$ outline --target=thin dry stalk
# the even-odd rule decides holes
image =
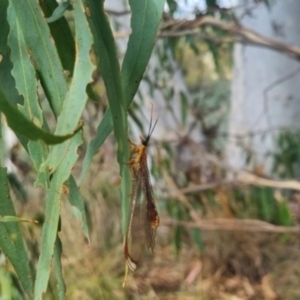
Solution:
[[[212,231],[238,231],[261,232],[284,233],[300,233],[300,227],[298,226],[287,227],[283,226],[277,226],[263,221],[251,219],[242,219],[244,220],[236,219],[228,219],[216,218],[218,219],[207,220],[203,220],[195,222],[182,221],[171,219],[164,219],[160,222],[163,225],[179,226],[178,225],[188,228],[198,228],[203,230]]]

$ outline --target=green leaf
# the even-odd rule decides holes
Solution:
[[[176,1],[174,0],[167,0],[167,3],[169,7],[171,15],[172,13],[172,16],[175,11],[176,13],[177,7],[178,6]]]
[[[1,265],[0,272],[0,280],[1,294],[1,298],[4,299],[15,299],[17,300],[22,299],[20,293],[18,293],[18,292],[14,286],[14,285],[11,274],[5,267],[4,269]],[[0,257],[1,260],[4,255],[1,252]],[[13,293],[16,292],[17,294]]]
[[[260,212],[262,219],[267,221],[270,222],[272,221],[272,217],[274,212],[274,208],[276,207],[276,203],[271,189],[267,188],[257,188],[257,191],[258,197],[260,200]]]
[[[205,244],[203,240],[202,233],[198,228],[192,228],[191,230],[191,234],[193,239],[201,252],[203,253],[205,250]]]
[[[176,255],[180,252],[182,242],[182,238],[184,233],[184,228],[180,225],[176,226],[175,225],[174,232],[172,243],[173,249]],[[172,218],[178,220],[182,220],[183,218],[183,207],[179,205],[174,205],[174,201],[170,201],[172,200],[170,199],[167,204],[167,209],[169,213]]]
[[[49,190],[47,191],[47,195],[45,213],[45,221],[43,225],[41,247],[41,254],[39,258],[37,269],[37,273],[35,282],[34,299],[39,300],[42,298],[42,294],[46,291],[48,283],[52,258],[54,251],[54,246],[56,239],[58,228],[58,224],[60,212],[60,200],[62,192],[62,185],[69,177],[71,173],[71,170],[78,158],[76,151],[78,146],[82,141],[80,133],[77,133],[71,140],[70,150],[67,156],[62,162],[55,173],[53,174]]]
[[[21,218],[14,216],[0,216],[0,223],[17,222],[23,222],[34,223],[38,223],[37,221],[28,219]]]
[[[176,255],[178,255],[181,249],[182,243],[182,239],[184,232],[183,227],[181,226],[176,226],[174,229],[174,236],[172,242],[173,248]]]
[[[112,118],[110,109],[107,109],[102,120],[99,125],[97,129],[96,137],[89,143],[86,154],[85,155],[82,166],[82,170],[80,176],[79,182],[79,186],[82,184],[85,178],[92,161],[93,156],[95,155],[100,147],[104,142],[110,133],[112,132],[113,126]]]
[[[7,122],[13,131],[17,133],[26,137],[31,140],[38,140],[38,139],[42,140],[48,144],[56,144],[61,143],[65,141],[76,134],[82,127],[78,127],[73,133],[62,136],[53,135],[41,129],[27,119],[23,114],[19,112],[19,110],[9,103],[6,98],[2,91],[0,89],[0,111],[3,112],[6,117]]]
[[[54,263],[56,279],[57,280],[58,298],[60,300],[64,300],[65,298],[66,291],[66,287],[63,276],[61,259],[62,251],[62,244],[60,239],[58,235],[57,235],[55,243],[54,256]]]
[[[124,95],[125,108],[122,102],[122,89],[120,89],[119,70],[118,62],[113,39],[111,31],[103,9],[103,3],[93,0],[87,0],[91,13],[90,23],[95,40],[95,50],[100,58],[99,62],[107,91],[109,101],[111,106],[106,112],[97,130],[97,136],[89,145],[83,165],[83,169],[80,178],[80,184],[82,183],[89,167],[92,161],[93,156],[112,130],[112,125],[114,124],[116,137],[118,141],[118,160],[120,165],[122,182],[121,181],[122,204],[122,223],[123,233],[126,230],[129,207],[129,201],[128,196],[131,185],[129,171],[127,167],[124,163],[128,161],[127,128],[124,112],[127,110],[137,90],[151,55],[162,14],[164,5],[164,1],[159,0],[147,1],[130,1],[132,12],[132,17],[131,21],[132,31],[128,44],[122,68],[122,83]],[[109,120],[113,115],[113,123]],[[112,113],[110,109],[114,110]]]
[[[59,19],[63,17],[65,11],[72,8],[72,6],[70,2],[68,1],[64,2],[61,2],[56,8],[53,12],[51,16],[52,17],[50,17],[46,19],[48,23],[50,23],[54,22]]]
[[[11,103],[17,104],[18,103],[23,103],[24,102],[22,96],[20,96],[15,86],[16,86],[15,80],[13,76],[11,75],[11,71],[13,67],[13,65],[10,59],[10,49],[4,56],[2,60],[1,62],[0,60],[0,90],[2,90],[5,95],[7,99],[10,99]],[[0,28],[0,37],[1,35],[1,26]],[[1,16],[0,14],[0,18],[1,20]]]
[[[46,161],[47,155],[49,150],[48,149],[47,145],[40,141],[30,141],[29,140],[27,149],[35,167],[36,171],[39,171],[40,166]],[[39,172],[36,180],[34,184],[36,186],[41,186],[45,188],[48,188],[49,180],[49,170],[45,170],[44,172]]]
[[[9,30],[9,26],[7,20],[7,13],[6,13],[8,5],[8,1],[6,0],[4,0],[0,2],[0,14],[1,18],[0,19],[0,34],[1,32],[0,39],[0,54],[3,55],[7,52],[8,49],[7,44],[7,37]]]
[[[90,242],[89,232],[87,220],[85,207],[84,200],[81,194],[73,177],[71,175],[65,184],[69,189],[69,191],[68,198],[72,206],[73,206],[79,211],[81,215],[82,225],[82,229],[85,235],[89,242]]]
[[[124,92],[124,97],[126,109],[127,110],[135,95],[151,55],[156,38],[157,31],[161,20],[164,5],[164,1],[158,0],[149,1],[143,0],[137,1],[130,1],[132,13],[131,24],[132,32],[130,36],[122,67],[122,84]],[[84,159],[82,172],[80,176],[79,184],[81,185],[87,173],[93,157],[113,129],[112,117],[110,107],[106,112],[101,122],[98,127],[95,139],[90,142]],[[98,36],[97,29],[101,25],[97,24],[95,26],[94,36]],[[87,1],[92,5],[92,0]]]
[[[220,72],[221,68],[220,67],[220,53],[219,49],[216,45],[215,42],[209,41],[207,41],[207,44],[210,51],[213,57],[216,69],[216,72]]]
[[[282,202],[277,202],[276,217],[275,221],[277,225],[290,226],[294,223],[293,218],[291,214],[291,211],[286,201]]]
[[[120,69],[114,40],[109,21],[105,13],[103,5],[103,1],[87,0],[90,8],[90,24],[95,40],[94,46],[99,58],[99,67],[101,71],[105,85],[110,106],[114,128],[114,132],[118,145],[118,162],[120,167],[121,183],[122,209],[123,214],[122,225],[123,233],[125,233],[127,224],[127,218],[129,211],[129,197],[131,186],[129,170],[128,166],[125,163],[129,161],[129,147],[127,137],[127,120],[120,75]]]
[[[32,60],[35,62],[36,68],[41,80],[41,83],[43,87],[50,105],[57,117],[60,114],[65,96],[67,91],[67,84],[55,45],[50,37],[50,31],[47,23],[36,0],[24,0],[22,1],[10,1],[10,6],[15,12],[16,20],[23,32],[24,39],[26,43],[26,49],[30,52]]]
[[[2,126],[2,116],[0,113],[0,166],[1,168],[4,164],[5,156],[5,145],[3,137]]]
[[[181,91],[180,93],[181,107],[181,121],[184,127],[185,125],[186,127],[186,123],[188,111],[189,106],[188,101],[188,100],[184,92]]]
[[[129,0],[132,13],[131,24],[132,32],[129,39],[127,48],[122,66],[122,82],[124,93],[124,97],[127,109],[133,99],[138,89],[141,80],[148,64],[156,39],[157,32],[161,21],[165,1],[161,0]]]
[[[218,7],[218,5],[217,0],[206,0],[206,3],[207,7]]]
[[[73,4],[74,9],[75,29],[76,34],[75,39],[77,52],[74,73],[69,91],[63,104],[63,108],[58,120],[55,134],[60,135],[68,133],[76,128],[86,104],[87,100],[86,88],[88,83],[92,81],[92,74],[95,68],[91,62],[90,56],[90,52],[93,42],[91,33],[86,18],[81,0],[76,0]],[[66,141],[60,145],[51,148],[50,153],[46,161],[41,168],[45,170],[48,168],[53,172],[55,171],[68,152],[70,141]]]
[[[3,252],[13,266],[15,270],[23,288],[29,297],[32,298],[32,290],[33,284],[30,270],[29,266],[29,262],[26,251],[23,239],[21,230],[18,223],[14,221],[8,223],[4,222],[0,222],[0,247]],[[5,218],[11,219],[15,214],[14,208],[10,197],[10,193],[8,183],[6,169],[1,167],[0,168],[0,214],[3,216],[2,219]]]
[[[15,81],[12,75],[11,76],[11,71],[13,66],[10,60],[10,51],[5,54],[3,58],[0,62],[0,88],[6,96],[6,98],[10,99],[12,103],[23,103],[23,99],[18,93],[18,92],[15,87]],[[17,133],[16,134],[19,140],[23,147],[27,150],[27,144],[28,140],[25,137],[21,136]],[[0,27],[0,37],[1,35],[1,25]],[[0,16],[0,21],[1,19],[1,14]]]
[[[25,41],[22,30],[14,11],[10,5],[7,12],[10,28],[10,32],[8,38],[8,44],[11,50],[11,59],[13,63],[12,74],[14,76],[16,83],[16,87],[19,93],[24,99],[24,103],[25,111],[27,112],[26,116],[35,124],[39,127],[42,127],[43,120],[43,116],[42,111],[39,105],[37,91],[38,85],[35,74],[35,71],[30,61],[30,58],[27,51]]]
[[[19,106],[19,110],[38,127],[41,128],[43,124],[43,114],[39,104],[37,91],[38,87],[35,71],[32,64],[31,64],[29,55],[25,46],[25,41],[22,30],[15,15],[15,12],[10,5],[8,12],[8,19],[10,22],[10,33],[8,37],[8,44],[11,50],[11,54],[10,56],[13,63],[13,67],[10,73],[14,76],[16,83],[16,87],[19,93],[24,99],[24,106]],[[28,148],[30,156],[34,163],[37,171],[40,165],[45,161],[48,153],[47,145],[40,141],[29,141]],[[42,172],[39,176],[35,184],[47,187],[48,179],[48,172]]]
[[[62,18],[53,23],[49,24],[50,31],[55,43],[60,59],[64,69],[69,71],[71,75],[73,74],[75,59],[75,42],[71,30],[65,17]],[[49,16],[58,5],[56,0],[39,0],[40,5],[45,15],[45,17]]]
[[[25,204],[26,203],[28,199],[26,189],[25,191],[24,185],[17,177],[15,173],[9,173],[7,177],[10,185],[10,187],[18,198],[19,200],[20,198],[21,202]]]
[[[9,31],[9,25],[7,21],[7,15],[8,1],[4,0],[0,2],[0,90],[2,90],[8,99],[9,98],[14,103],[23,103],[23,99],[19,95],[15,87],[15,80],[11,74],[12,64],[10,60],[10,48],[9,50],[7,39]],[[2,54],[2,59],[1,57]]]

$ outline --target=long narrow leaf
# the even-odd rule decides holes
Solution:
[[[50,31],[47,23],[36,0],[25,0],[21,1],[10,1],[11,8],[14,9],[17,21],[22,29],[26,45],[31,54],[32,59],[36,62],[37,71],[40,76],[41,82],[50,104],[56,116],[60,114],[65,96],[67,91],[67,85],[62,66],[56,49],[53,42],[50,38]]]
[[[32,293],[33,283],[29,266],[28,259],[23,239],[21,230],[19,226],[18,222],[0,222],[0,247],[5,255],[9,260],[13,266],[22,285],[22,286],[29,297],[32,298]],[[8,185],[6,170],[5,168],[0,167],[0,213],[3,217],[2,216],[2,221],[7,215],[11,219],[15,214],[14,208],[10,197],[10,193]]]
[[[23,97],[19,95],[18,90],[17,92],[15,80],[11,73],[13,65],[10,59],[10,49],[7,41],[9,30],[9,25],[7,20],[7,16],[8,0],[0,1],[0,54],[3,56],[0,62],[0,89],[11,102],[15,104],[23,104]],[[25,149],[27,150],[27,139],[17,134],[18,138]]]
[[[9,26],[7,20],[7,16],[8,0],[4,0],[0,2],[0,34],[1,32],[0,39],[0,54],[3,55],[7,52],[7,38],[9,30]]]
[[[130,37],[122,66],[122,81],[126,106],[128,107],[137,91],[151,56],[157,33],[162,16],[165,1],[161,0],[130,0],[129,2],[132,13],[131,23],[132,33]]]
[[[61,259],[62,251],[62,244],[58,235],[57,235],[55,243],[54,256],[54,264],[56,277],[57,283],[58,295],[58,299],[60,300],[64,300],[65,298],[66,291],[66,287],[63,276]]]
[[[122,68],[122,83],[124,95],[125,107],[127,110],[136,92],[150,58],[155,41],[158,28],[160,23],[164,5],[164,1],[158,0],[154,0],[150,1],[146,0],[140,0],[138,1],[130,1],[132,12],[132,17],[131,21],[132,33],[130,37]],[[113,122],[109,119],[113,116],[109,107],[97,129],[97,134],[94,140],[92,140],[88,147],[86,155],[83,162],[83,167],[79,183],[82,184],[91,163],[93,157],[99,148],[113,129]],[[128,213],[128,205],[127,201],[123,201],[123,231],[126,226]],[[95,20],[95,26],[94,35],[98,35],[97,29],[102,25]],[[95,3],[95,8],[98,13],[99,9]],[[93,0],[89,0],[89,4],[93,4]],[[124,181],[124,184],[131,184],[129,181],[129,183]]]
[[[18,93],[15,87],[15,81],[11,73],[12,68],[12,64],[10,60],[10,49],[7,41],[9,30],[9,25],[7,20],[7,16],[8,0],[2,0],[0,3],[0,54],[2,58],[0,62],[0,91],[1,89],[9,100],[10,98],[13,103],[23,103],[23,99]]]
[[[28,219],[21,218],[14,216],[0,216],[0,223],[18,222],[23,222],[34,223],[38,223],[37,221]]]
[[[53,148],[48,160],[43,167],[44,168],[50,165],[54,173],[51,181],[50,188],[47,194],[46,211],[46,219],[43,227],[41,255],[38,262],[37,275],[35,285],[35,292],[34,296],[36,300],[41,299],[42,295],[46,290],[49,278],[51,261],[54,251],[54,244],[57,233],[57,225],[60,212],[59,207],[62,185],[70,176],[72,167],[73,167],[78,157],[77,153],[77,148],[82,141],[81,136],[77,134],[68,142],[63,144],[56,148]],[[75,41],[78,49],[77,58],[75,64],[74,74],[68,94],[63,106],[62,112],[59,118],[56,132],[64,132],[71,128],[76,127],[85,105],[87,97],[85,91],[86,85],[91,80],[91,76],[93,69],[89,56],[89,52],[91,47],[91,36],[87,24],[81,0],[76,0],[73,2],[74,10],[76,37]]]
[[[116,51],[116,47],[110,25],[104,10],[103,1],[92,0],[88,0],[90,11],[90,23],[94,38],[95,51],[96,51],[99,57],[99,67],[101,71],[105,85],[110,106],[114,128],[114,132],[118,145],[118,162],[120,167],[121,183],[122,209],[125,213],[127,217],[129,210],[129,203],[128,194],[129,196],[131,186],[129,170],[126,164],[129,159],[129,147],[127,139],[127,120],[120,75],[120,68]],[[122,223],[123,233],[125,230],[127,221],[123,216]]]
[[[14,9],[10,6],[7,13],[10,27],[10,30],[8,38],[8,44],[11,50],[11,54],[10,56],[13,63],[13,67],[11,73],[15,79],[17,89],[19,93],[24,99],[24,106],[19,106],[19,110],[36,125],[41,128],[43,124],[43,114],[39,104],[37,91],[38,87],[35,71],[26,48],[26,44],[20,24],[16,18]],[[46,159],[48,152],[48,148],[46,144],[40,141],[29,141],[28,148],[30,156],[37,170],[38,170],[40,166]],[[47,187],[48,179],[48,172],[42,172],[35,184]]]
[[[53,23],[49,23],[49,27],[57,49],[58,53],[64,69],[70,72],[71,76],[73,73],[75,61],[75,42],[71,30],[65,17],[63,17]],[[53,12],[58,6],[57,0],[39,0],[42,9],[46,17],[50,16]]]
[[[91,62],[90,53],[93,41],[81,0],[77,0],[73,2],[74,11],[75,27],[76,37],[75,35],[75,40],[77,52],[74,73],[69,91],[63,104],[63,108],[58,120],[57,127],[55,133],[59,135],[65,134],[73,130],[77,127],[86,104],[87,100],[86,87],[92,80],[92,74],[95,68]],[[49,168],[53,173],[64,158],[68,152],[70,141],[66,141],[60,145],[51,148],[50,153],[45,163],[42,168],[45,169]]]
[[[96,137],[89,143],[86,154],[85,155],[82,166],[82,170],[80,176],[79,183],[79,187],[82,184],[85,178],[90,166],[92,162],[93,157],[104,142],[113,129],[113,124],[112,120],[111,111],[109,107],[106,111],[104,116],[97,129]]]
[[[43,120],[43,116],[42,111],[39,105],[38,97],[37,92],[38,85],[34,68],[30,60],[26,47],[26,45],[21,26],[16,17],[14,9],[13,10],[11,6],[8,8],[7,17],[9,21],[10,29],[8,40],[8,44],[11,50],[11,59],[13,63],[12,75],[13,75],[16,81],[16,87],[20,95],[24,96],[24,105],[27,117],[35,123],[38,127],[42,127]]]
[[[50,23],[54,22],[63,17],[64,14],[66,10],[71,8],[71,3],[69,2],[61,2],[56,8],[53,12],[53,13],[48,19],[47,17],[47,22]]]
[[[8,102],[5,96],[0,89],[0,111],[3,112],[6,118],[8,125],[12,128],[14,132],[18,133],[26,137],[31,140],[42,140],[48,144],[56,144],[61,143],[66,140],[75,135],[77,131],[81,129],[79,126],[73,133],[62,136],[53,135],[43,130],[38,127],[33,123],[26,118],[23,114],[19,112],[19,110]]]
[[[72,168],[78,158],[76,151],[77,147],[82,141],[80,133],[77,133],[71,140],[71,144],[70,149],[72,149],[54,174],[50,183],[50,187],[47,193],[45,216],[45,222],[43,225],[41,247],[41,254],[39,258],[37,269],[37,273],[35,282],[34,297],[35,300],[40,300],[44,292],[46,291],[48,283],[52,258],[54,251],[54,246],[57,234],[60,211],[60,201],[63,183],[69,178]]]
[[[68,198],[72,206],[73,206],[77,208],[81,215],[82,224],[82,228],[83,232],[90,243],[89,231],[85,207],[84,200],[79,190],[73,177],[71,175],[70,177],[65,184],[69,189],[69,193]]]

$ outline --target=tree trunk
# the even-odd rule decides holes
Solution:
[[[269,174],[272,164],[272,157],[265,158],[267,153],[275,150],[276,137],[282,128],[293,129],[300,129],[300,96],[299,92],[300,72],[299,62],[283,54],[268,49],[252,46],[237,44],[234,50],[234,67],[232,87],[232,94],[229,132],[230,136],[227,151],[227,158],[230,165],[236,168],[243,168],[246,164],[246,156],[251,157],[249,168],[261,166]],[[276,39],[282,42],[298,46],[300,45],[300,26],[299,28],[300,1],[292,0],[288,1],[269,1],[271,5],[270,10],[264,3],[245,14],[245,7],[238,14],[240,23],[244,26],[270,38]],[[253,1],[240,1],[244,4],[249,3],[248,7],[253,7]]]

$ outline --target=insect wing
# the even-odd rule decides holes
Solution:
[[[135,270],[144,250],[145,244],[149,250],[153,251],[155,243],[156,228],[159,226],[159,218],[154,201],[152,188],[149,180],[149,176],[146,159],[146,156],[141,162],[139,170],[133,175],[133,188],[131,198],[131,213],[125,245],[125,258],[129,268],[133,271]]]
[[[125,245],[125,257],[128,267],[133,271],[135,270],[139,261],[140,261],[146,240],[145,231],[145,226],[146,208],[144,195],[143,188],[142,178],[139,176],[135,176],[133,180],[133,188],[131,198],[131,213],[130,218]]]
[[[141,163],[142,167],[141,169],[144,173],[142,177],[143,177],[143,186],[144,184],[143,190],[145,194],[146,209],[145,222],[145,231],[146,243],[149,250],[153,251],[155,244],[155,242],[156,230],[159,225],[159,218],[156,207],[154,201],[154,199],[152,187],[150,182],[149,173],[147,166],[147,164],[146,159]]]
[[[148,134],[146,138],[141,138],[142,145],[138,146],[130,141],[132,155],[129,164],[133,178],[132,184],[131,205],[131,211],[124,249],[125,259],[130,270],[134,271],[136,269],[142,255],[145,246],[146,244],[149,250],[153,251],[155,243],[156,230],[159,225],[159,219],[154,200],[147,163],[146,149],[150,138],[157,123],[158,118],[152,128],[152,117],[151,120]]]

